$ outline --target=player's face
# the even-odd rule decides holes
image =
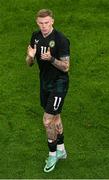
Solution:
[[[38,26],[39,26],[39,28],[44,36],[46,36],[52,31],[54,20],[53,21],[52,17],[48,16],[46,17],[38,17],[36,21]]]

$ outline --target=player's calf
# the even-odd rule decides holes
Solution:
[[[52,171],[55,167],[57,160],[56,152],[57,144],[57,135],[55,126],[54,121],[54,116],[47,113],[44,113],[43,121],[46,131],[48,140],[49,154],[48,161],[47,159],[46,164],[44,168],[44,172],[48,172]]]

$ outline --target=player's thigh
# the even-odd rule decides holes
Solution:
[[[43,122],[46,128],[47,127],[48,127],[50,123],[51,125],[51,122],[54,122],[54,116],[55,115],[44,112],[43,118]]]

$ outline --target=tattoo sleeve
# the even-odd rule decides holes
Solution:
[[[65,56],[67,57],[61,57],[60,60],[56,59],[55,60],[52,64],[57,68],[62,71],[64,72],[68,72],[69,68],[69,63],[70,65],[69,60],[69,56]]]
[[[51,122],[47,128],[46,127],[46,131],[48,139],[53,140],[53,141],[56,140],[57,137],[55,124]]]
[[[56,124],[56,130],[57,134],[62,134],[63,130],[63,128],[62,123],[58,123],[60,124]]]

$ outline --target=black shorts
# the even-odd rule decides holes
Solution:
[[[67,93],[69,86],[69,80],[68,76],[63,76],[53,81],[50,81],[46,83],[42,80],[40,82],[40,94],[41,106],[44,108],[45,112],[51,114],[56,115],[61,113],[64,102],[65,97]]]
[[[41,90],[40,97],[41,102],[41,106],[43,107],[46,113],[53,114],[53,115],[60,114],[62,110],[62,107],[64,103],[65,95],[66,97],[66,92],[61,93],[52,91],[53,92],[47,92],[43,90]]]

